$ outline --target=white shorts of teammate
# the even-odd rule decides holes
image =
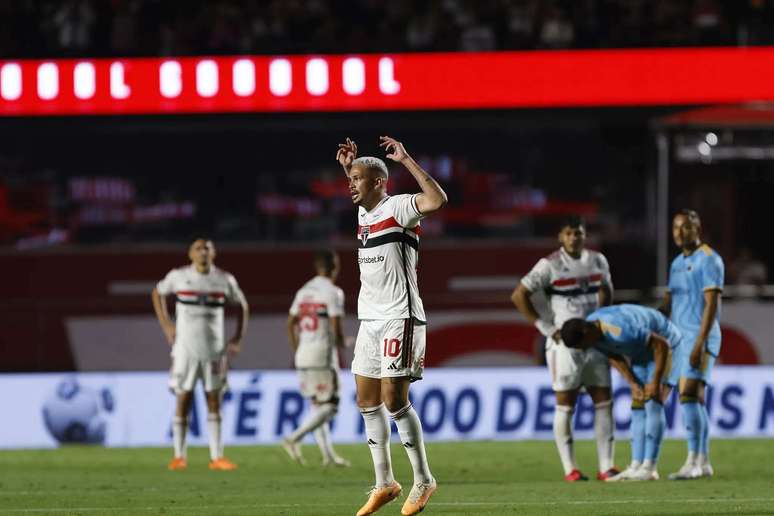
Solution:
[[[213,360],[202,360],[191,356],[180,350],[172,355],[172,365],[170,371],[169,387],[176,394],[193,391],[197,379],[201,379],[203,383],[205,392],[224,392],[228,390],[227,377],[228,364],[226,354]]]
[[[353,374],[375,379],[390,377],[410,377],[412,381],[421,379],[424,367],[426,340],[426,325],[420,325],[411,320],[365,320],[361,321],[356,341],[351,370]]]
[[[331,403],[337,403],[339,398],[339,386],[338,373],[336,370],[328,368],[304,368],[297,371],[300,382],[300,389],[303,396],[312,400],[320,404]]]
[[[556,342],[549,338],[546,345],[546,360],[551,376],[553,390],[559,392],[576,390],[583,386],[590,386],[609,387],[611,383],[609,363],[607,357],[596,349],[583,350],[567,348],[561,341]]]

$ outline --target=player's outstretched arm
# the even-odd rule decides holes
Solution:
[[[614,354],[609,354],[608,359],[609,363],[617,370],[630,386],[632,399],[640,401],[644,401],[644,392],[641,384],[634,373],[628,361],[622,356]]]
[[[654,354],[655,369],[652,381],[646,385],[646,397],[661,401],[660,396],[660,388],[663,378],[666,373],[666,365],[668,361],[670,350],[668,341],[659,335],[653,334],[649,337],[648,345],[652,350]]]
[[[425,216],[439,210],[448,202],[448,196],[442,188],[407,152],[402,143],[388,136],[380,136],[380,147],[383,147],[388,152],[387,158],[402,164],[408,169],[419,185],[422,191],[416,198],[416,205],[419,212]]]
[[[520,282],[511,295],[511,301],[520,313],[532,324],[536,327],[541,334],[547,338],[552,338],[557,341],[560,339],[560,329],[552,324],[541,319],[530,298],[532,293],[524,284]]]
[[[237,322],[236,333],[229,342],[229,352],[232,356],[238,354],[241,350],[241,343],[246,333],[247,323],[249,319],[249,306],[246,300],[243,297],[238,303],[240,308],[237,314]]]
[[[345,348],[345,339],[342,322],[342,317],[338,316],[331,316],[330,319],[330,324],[331,330],[334,340],[335,346],[338,348]]]
[[[174,344],[176,333],[175,325],[170,316],[168,311],[165,297],[160,294],[156,288],[154,288],[151,295],[153,305],[155,313],[168,342],[170,346]]]
[[[696,369],[700,368],[702,355],[705,350],[707,340],[715,320],[721,293],[720,289],[709,289],[704,292],[704,306],[698,336],[693,344],[693,348],[689,357],[690,365]]]
[[[349,172],[353,162],[357,156],[357,146],[355,142],[348,137],[347,136],[345,143],[339,144],[336,156],[336,159],[340,164],[344,170],[347,177],[349,177]]]

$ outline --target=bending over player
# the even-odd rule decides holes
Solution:
[[[215,470],[232,470],[238,467],[223,456],[220,408],[223,394],[228,387],[227,382],[228,354],[238,354],[245,333],[249,310],[247,302],[233,275],[214,266],[215,250],[212,240],[198,239],[190,245],[189,254],[191,265],[173,269],[157,285],[152,294],[153,306],[164,333],[172,350],[172,362],[170,387],[176,395],[176,408],[173,424],[174,457],[168,467],[173,471],[187,468],[186,447],[186,433],[193,396],[193,390],[197,379],[201,379],[205,391],[208,411],[207,423],[211,461],[208,468]],[[226,346],[224,340],[224,307],[227,302],[240,306],[236,333]],[[176,322],[171,321],[165,297],[173,294],[176,298]]]
[[[561,330],[562,339],[567,347],[581,349],[595,348],[609,357],[611,362],[631,385],[633,403],[632,420],[632,464],[623,472],[606,480],[658,480],[657,464],[660,448],[666,425],[664,402],[671,391],[670,383],[673,379],[670,375],[673,371],[671,364],[672,352],[677,353],[682,343],[682,335],[675,325],[655,309],[628,304],[599,308],[584,319],[571,319],[565,322]]]
[[[295,366],[298,372],[302,394],[311,400],[313,407],[309,416],[293,433],[282,441],[282,446],[293,460],[301,464],[305,463],[299,444],[306,434],[313,432],[322,454],[323,465],[350,466],[349,462],[337,455],[333,449],[330,433],[330,422],[338,411],[339,399],[339,361],[338,348],[345,346],[341,320],[344,315],[344,292],[334,284],[339,271],[339,258],[333,251],[323,250],[316,253],[314,259],[316,276],[304,284],[296,294],[289,312],[287,326],[289,342],[295,354]]]
[[[358,304],[359,329],[352,366],[357,388],[357,402],[364,420],[366,436],[374,464],[376,483],[366,503],[358,512],[358,516],[372,514],[399,496],[402,487],[394,480],[390,452],[390,426],[388,415],[395,423],[413,469],[414,484],[401,510],[402,515],[412,515],[422,511],[436,488],[436,481],[430,471],[425,450],[421,422],[408,397],[410,382],[421,379],[424,366],[426,319],[418,289],[417,274],[420,220],[446,205],[447,197],[440,185],[411,158],[402,144],[393,138],[382,136],[380,146],[388,150],[387,159],[403,164],[420,185],[421,193],[410,195],[387,195],[388,170],[384,162],[376,157],[357,157],[357,145],[348,138],[339,148],[336,158],[345,170],[353,203],[358,207],[358,258],[361,282]]]

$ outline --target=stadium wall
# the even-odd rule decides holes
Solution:
[[[0,311],[0,353],[4,354],[0,372],[165,370],[168,366],[167,349],[150,305],[150,292],[167,270],[183,264],[185,245],[167,251],[135,249],[132,253],[98,251],[0,255],[0,267],[13,272],[4,279]],[[463,254],[449,246],[428,246],[423,249],[419,275],[422,292],[429,319],[428,362],[432,367],[520,365],[532,364],[539,334],[510,306],[510,293],[519,280],[539,258],[554,249],[552,244],[528,247],[468,244]],[[285,316],[295,290],[312,275],[309,249],[250,249],[225,247],[217,264],[235,274],[250,303],[252,314],[243,353],[233,364],[236,369],[284,369],[293,366],[285,335]],[[724,341],[719,363],[729,365],[774,364],[774,348],[770,344],[774,329],[770,301],[733,299],[723,303],[722,318]],[[355,336],[357,329],[354,313],[359,280],[353,249],[342,249],[341,285],[347,296],[346,335]],[[641,273],[626,268],[638,263],[626,258],[628,250],[606,251],[613,268],[614,281],[619,288]]]
[[[129,373],[31,374],[0,376],[0,392],[5,392],[4,411],[13,415],[14,425],[0,425],[0,448],[48,448],[68,443],[90,443],[112,447],[151,446],[171,446],[170,423],[174,408],[174,397],[167,393],[167,375],[161,372]],[[412,386],[412,401],[423,420],[426,439],[430,441],[551,439],[554,398],[547,373],[541,368],[459,369],[427,370],[424,380]],[[227,445],[273,444],[298,425],[308,407],[298,392],[298,381],[293,371],[238,371],[229,375],[230,391],[224,402],[224,440]],[[716,438],[774,438],[774,367],[725,367],[716,368],[707,398],[713,434]],[[346,372],[341,381],[341,405],[332,430],[335,442],[363,442],[362,420],[355,403],[354,381]],[[618,437],[625,438],[629,424],[629,391],[616,376],[614,387],[614,412]],[[203,396],[197,391],[189,435],[191,445],[206,445],[206,407]],[[590,398],[583,395],[574,422],[577,438],[593,438],[593,408]],[[667,437],[682,438],[681,414],[673,395],[667,406]]]

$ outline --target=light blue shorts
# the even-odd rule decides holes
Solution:
[[[721,341],[720,337],[710,337],[706,343],[705,348],[699,368],[693,368],[690,364],[690,354],[696,339],[696,334],[685,334],[682,344],[679,349],[677,356],[679,367],[679,377],[682,378],[701,380],[706,384],[710,384],[711,373],[720,350]]]

